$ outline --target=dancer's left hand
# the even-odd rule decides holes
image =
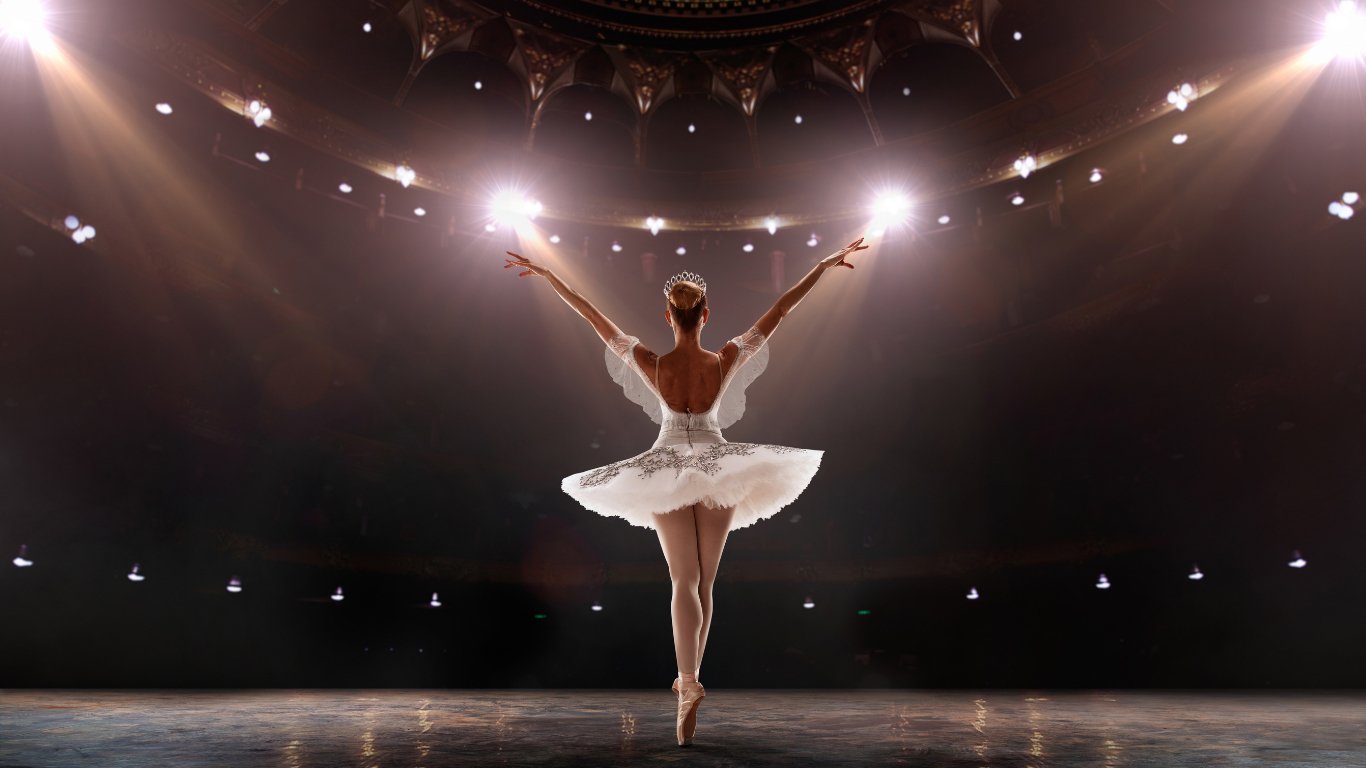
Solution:
[[[511,267],[523,268],[527,271],[520,272],[518,276],[540,276],[544,277],[550,271],[547,267],[534,263],[529,259],[511,251],[506,251],[512,258],[506,260],[505,269]]]

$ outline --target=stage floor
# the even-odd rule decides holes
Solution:
[[[799,691],[735,690],[709,686],[693,747],[678,748],[673,735],[674,696],[668,691],[397,690],[359,691],[0,691],[0,766],[22,768],[157,766],[283,767],[598,766],[693,763],[711,766],[922,766],[940,768],[1003,766],[1173,767],[1178,766],[1366,766],[1366,694],[1308,693]]]

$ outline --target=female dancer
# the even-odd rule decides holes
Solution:
[[[728,442],[720,432],[744,414],[744,389],[767,367],[767,341],[781,321],[812,288],[825,270],[837,266],[854,267],[844,257],[865,247],[861,238],[821,261],[747,330],[713,353],[702,348],[699,336],[709,317],[705,280],[687,271],[665,283],[665,319],[674,334],[675,348],[666,354],[655,354],[626,333],[548,268],[510,251],[504,268],[521,268],[520,276],[544,276],[560,297],[590,324],[606,344],[605,356],[614,380],[661,428],[656,442],[646,453],[562,479],[562,489],[590,510],[657,531],[673,585],[671,611],[678,675],[672,689],[679,694],[676,733],[679,746],[690,745],[695,732],[697,708],[706,692],[697,679],[712,617],[712,589],[728,532],[772,516],[802,493],[818,468],[823,451],[762,444]]]

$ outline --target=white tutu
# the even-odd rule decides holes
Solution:
[[[721,391],[710,410],[701,414],[680,413],[670,409],[635,362],[636,337],[622,335],[610,343],[605,356],[614,379],[662,428],[652,449],[630,458],[563,478],[562,489],[587,509],[604,516],[623,518],[634,525],[654,529],[654,516],[699,502],[715,507],[736,507],[730,530],[742,528],[772,516],[803,493],[819,467],[823,451],[766,444],[727,442],[720,429],[737,421],[745,409],[744,391],[767,365],[767,340],[754,328],[734,340],[741,352],[722,382]]]

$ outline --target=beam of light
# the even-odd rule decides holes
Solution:
[[[145,576],[140,571],[140,566],[138,563],[134,563],[130,571],[127,575],[127,579],[132,582],[139,583],[145,580]]]
[[[535,219],[543,211],[543,206],[539,201],[524,193],[513,189],[503,189],[494,194],[488,207],[493,223],[500,226],[506,225],[515,228],[521,228]]]
[[[241,581],[237,576],[232,576],[229,581],[226,588],[227,591],[234,594],[241,593],[243,589]]]
[[[908,220],[912,204],[910,198],[903,192],[896,190],[886,190],[877,194],[870,208],[871,218],[868,231],[875,236],[883,234],[889,227],[903,224]]]
[[[55,43],[46,25],[46,10],[40,0],[0,0],[0,37],[26,44],[33,50],[42,53],[51,53],[55,48]]]
[[[1334,59],[1360,59],[1366,56],[1366,16],[1353,0],[1343,0],[1334,11],[1330,12],[1324,22],[1322,40],[1315,46],[1314,54],[1317,61],[1324,62]]]

